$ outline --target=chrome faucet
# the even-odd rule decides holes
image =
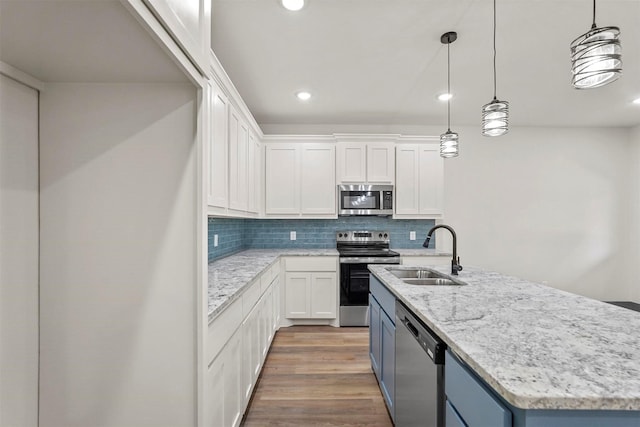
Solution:
[[[452,227],[443,224],[439,224],[431,228],[428,232],[425,240],[422,247],[428,248],[431,237],[434,231],[440,228],[444,228],[451,232],[453,239],[453,257],[451,263],[451,275],[458,275],[458,271],[460,271],[464,268],[459,264],[460,260],[457,254],[457,237],[455,232]]]

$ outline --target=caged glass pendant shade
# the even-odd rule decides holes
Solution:
[[[496,96],[497,89],[496,64],[496,1],[493,1],[493,68],[494,90],[494,96],[492,101],[482,107],[482,135],[489,137],[501,136],[508,132],[509,106],[509,102],[498,100]]]
[[[501,101],[494,97],[494,98],[490,103],[486,104],[482,107],[482,134],[489,137],[498,136],[508,133],[509,105],[508,101]]]
[[[601,87],[618,79],[622,74],[621,46],[619,38],[620,32],[619,28],[613,26],[598,28],[596,24],[596,0],[593,0],[593,19],[591,29],[574,40],[570,45],[572,69],[572,85],[578,89],[585,89]]]
[[[572,85],[578,89],[584,89],[601,87],[618,79],[621,75],[622,71],[621,48],[619,37],[620,31],[618,27],[607,27],[597,28],[594,23],[593,27],[586,33],[575,39],[570,45],[572,66]]]
[[[457,157],[459,153],[458,148],[458,134],[449,130],[440,136],[440,157],[446,158]]]
[[[440,157],[447,158],[456,157],[459,155],[458,144],[458,134],[451,131],[450,126],[451,117],[450,108],[451,100],[450,96],[447,100],[447,114],[448,130],[440,136]],[[447,32],[441,36],[441,43],[446,44],[447,46],[447,93],[451,95],[450,74],[450,44],[454,42],[457,38],[457,32]]]

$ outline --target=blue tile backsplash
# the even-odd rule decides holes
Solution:
[[[391,248],[421,248],[427,231],[435,224],[435,220],[395,220],[388,217],[341,217],[337,219],[243,219],[208,218],[208,257],[210,261],[248,249],[287,248],[335,248],[335,232],[339,230],[388,230],[391,234]],[[417,236],[415,241],[408,240],[410,231],[415,231]],[[215,233],[220,241],[217,248],[213,246]],[[290,240],[290,231],[296,231],[296,241]]]

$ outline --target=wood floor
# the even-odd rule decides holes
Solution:
[[[265,426],[293,426],[297,427],[330,426],[348,427],[353,426],[392,427],[392,424],[370,365],[368,353],[368,328],[342,328],[307,326],[281,328],[276,335],[242,425],[246,427]]]

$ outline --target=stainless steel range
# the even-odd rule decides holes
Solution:
[[[367,264],[400,264],[400,254],[389,249],[390,235],[389,231],[338,231],[336,235],[337,249],[339,253],[340,269],[340,326],[369,326],[368,317],[369,272],[367,268]]]

